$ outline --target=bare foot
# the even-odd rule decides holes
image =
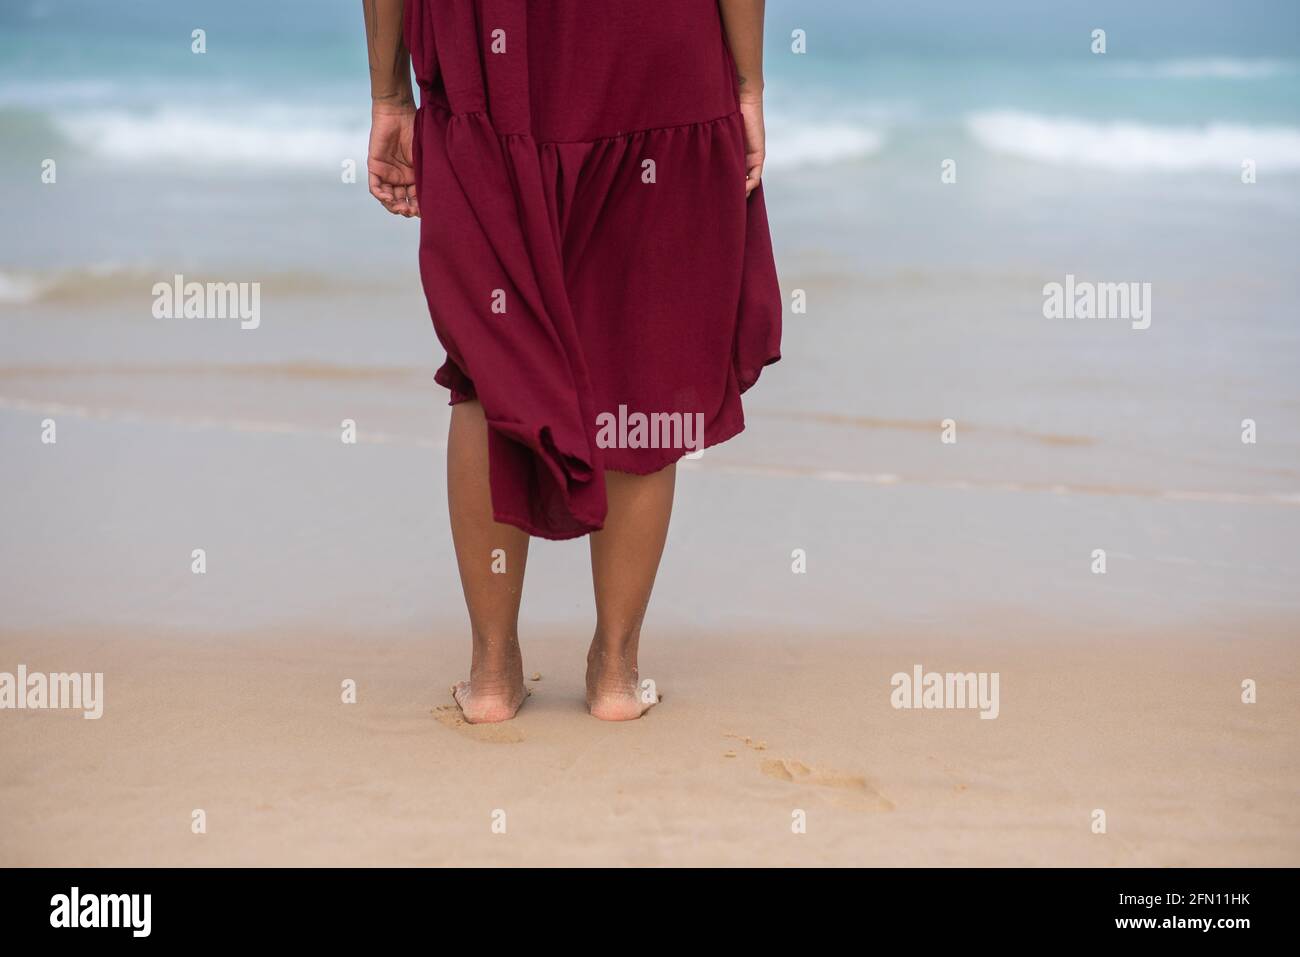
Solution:
[[[634,654],[630,656],[600,650],[594,644],[589,652],[586,682],[587,690],[587,706],[592,715],[602,720],[619,721],[637,719],[658,702],[657,689],[653,680],[639,678]]]
[[[480,690],[473,687],[472,681],[461,681],[452,686],[451,691],[454,699],[461,710],[467,723],[473,724],[501,722],[512,719],[530,693],[520,678],[516,683],[503,685],[493,684]]]

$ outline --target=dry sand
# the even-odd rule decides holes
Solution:
[[[960,642],[912,628],[907,635],[872,627],[860,635],[646,634],[642,673],[656,678],[664,700],[641,721],[609,726],[586,715],[582,703],[583,637],[551,634],[525,639],[526,670],[533,693],[515,722],[471,727],[461,722],[446,689],[467,664],[467,644],[453,627],[434,635],[85,636],[11,633],[0,638],[0,669],[104,671],[106,705],[100,721],[61,711],[0,712],[0,865],[1300,865],[1300,756],[1296,745],[1300,692],[1294,633],[1256,622],[1241,642],[1196,636],[1048,634],[1039,623],[967,626]],[[898,711],[889,706],[890,676],[918,664],[939,671],[998,670],[1001,715],[984,721],[971,711]],[[1244,678],[1258,681],[1259,703],[1240,702]],[[357,703],[341,703],[341,682],[357,681]],[[192,810],[206,811],[206,834],[191,833]],[[1106,811],[1106,834],[1092,833],[1093,810]],[[791,833],[796,810],[806,812],[806,834]]]

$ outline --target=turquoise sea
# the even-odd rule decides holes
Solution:
[[[768,4],[769,194],[782,228],[776,241],[792,253],[829,239],[840,245],[888,247],[888,259],[919,267],[934,260],[934,233],[947,215],[924,196],[946,157],[991,207],[960,257],[1015,259],[1022,236],[1041,249],[1036,223],[1043,214],[1092,235],[1116,212],[1122,221],[1143,215],[1141,209],[1098,210],[1098,204],[1178,203],[1181,242],[1199,203],[1205,226],[1231,224],[1242,157],[1257,160],[1269,210],[1295,214],[1300,178],[1300,7],[1291,2],[1109,2],[1074,5],[1011,0],[975,5],[953,0],[897,3],[777,0]],[[349,0],[202,3],[153,0],[16,0],[0,9],[1,202],[9,225],[0,241],[0,302],[21,302],[83,275],[181,265],[329,272],[385,267],[411,237],[364,213],[365,188],[342,189],[339,170],[344,159],[363,160],[368,107],[360,4]],[[60,188],[34,190],[42,159],[58,161]],[[206,30],[207,53],[191,53],[192,30]],[[1093,29],[1106,30],[1107,53],[1091,53]],[[899,227],[886,244],[874,241],[890,223]],[[801,30],[807,52],[792,51]],[[1257,209],[1243,200],[1236,217]]]

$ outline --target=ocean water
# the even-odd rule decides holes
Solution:
[[[786,315],[785,357],[749,399],[753,422],[771,423],[756,457],[871,475],[1260,495],[1283,502],[1300,490],[1300,346],[1297,250],[1300,220],[1300,5],[1287,1],[1048,4],[1036,0],[871,2],[771,0],[767,20],[768,202],[785,296],[805,295],[808,309]],[[85,364],[274,366],[431,368],[439,361],[415,274],[416,223],[392,219],[340,171],[349,159],[363,171],[369,103],[360,3],[311,0],[205,5],[150,1],[20,0],[0,7],[0,340],[7,369],[67,367],[74,392]],[[267,321],[255,336],[232,330],[164,330],[149,316],[152,283],[174,276],[265,283]],[[1152,327],[1137,332],[1124,320],[1050,320],[1043,316],[1043,286],[1066,279],[1152,283]],[[950,416],[990,439],[954,457],[933,442],[938,422]],[[1257,419],[1267,439],[1242,454],[1241,421]],[[191,53],[191,30],[206,30],[207,53]],[[40,182],[43,160],[57,161],[57,184]],[[1093,29],[1106,30],[1107,53],[1091,52]],[[21,399],[27,380],[9,379],[5,394]],[[1256,182],[1242,182],[1242,162],[1254,163]]]
[[[919,268],[950,265],[935,257],[934,227],[947,226],[953,197],[933,189],[943,159],[957,162],[959,190],[981,204],[977,238],[958,255],[1015,258],[1019,238],[1033,236],[1044,214],[1092,235],[1104,230],[1096,203],[1125,219],[1141,219],[1144,211],[1121,208],[1156,201],[1151,220],[1186,237],[1189,219],[1208,227],[1227,216],[1294,215],[1300,179],[1300,7],[1291,2],[1093,3],[1082,9],[1017,0],[971,6],[958,0],[887,3],[776,0],[768,5],[769,191],[783,251],[819,255],[823,240],[870,251],[855,267],[883,266],[879,253]],[[364,185],[339,182],[344,160],[363,162],[367,123],[366,69],[359,3],[325,0],[199,5],[151,0],[17,0],[0,10],[0,125],[4,138],[0,196],[9,226],[0,242],[0,303],[32,299],[54,280],[183,266],[328,273],[389,267],[411,236],[367,214]],[[1253,192],[1237,187],[1243,157],[1257,161],[1261,183]],[[58,162],[58,188],[38,190],[40,161]],[[189,34],[197,27],[207,31],[208,52],[192,54]],[[1107,53],[1088,49],[1094,27],[1107,30]],[[1176,224],[1163,218],[1165,201],[1184,207]],[[806,53],[792,51],[795,30],[806,34]]]

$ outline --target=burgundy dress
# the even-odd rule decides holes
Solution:
[[[452,403],[478,397],[489,424],[490,486],[495,518],[549,539],[571,538],[602,528],[605,512],[604,469],[649,474],[692,450],[680,447],[610,447],[598,438],[598,417],[680,413],[704,424],[703,446],[722,442],[744,429],[741,395],[779,355],[781,304],[761,187],[746,198],[743,130],[732,64],[715,0],[409,0],[404,27],[420,91],[414,159],[421,209],[420,270],[435,329],[448,357],[435,379],[450,390]]]

